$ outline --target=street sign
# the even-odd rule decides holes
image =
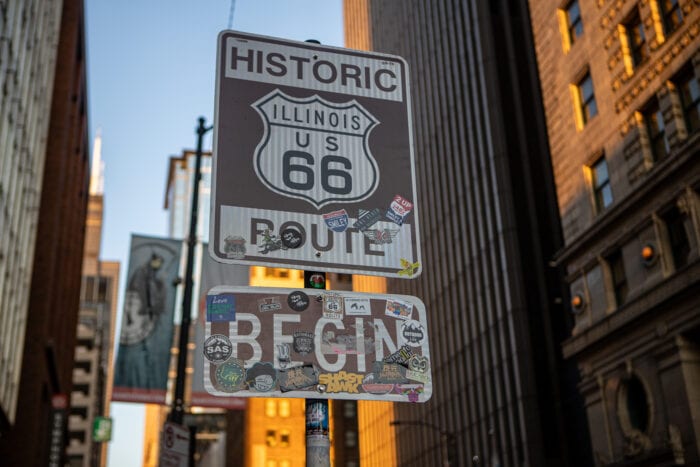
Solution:
[[[108,417],[97,416],[94,420],[93,425],[93,441],[98,442],[107,442],[111,441],[112,431],[112,418]]]
[[[210,228],[210,254],[219,262],[411,278],[421,273],[421,261],[407,63],[401,57],[272,38],[225,30],[219,35],[218,42]]]
[[[190,434],[189,429],[175,423],[165,421],[163,431],[161,437],[161,447],[160,452],[159,467],[187,467],[189,464],[189,444]]]
[[[425,307],[418,298],[404,295],[387,295],[328,290],[219,286],[210,290],[207,296],[206,339],[198,358],[204,359],[204,386],[210,394],[222,397],[289,397],[319,399],[378,400],[400,402],[426,402],[432,395],[431,365]]]

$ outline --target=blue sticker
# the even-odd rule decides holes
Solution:
[[[208,322],[235,321],[235,295],[228,293],[223,294],[213,295],[208,295],[206,299],[207,311],[206,318]]]
[[[344,208],[340,210],[334,211],[323,215],[324,220],[329,229],[335,232],[343,232],[348,228],[349,217]]]

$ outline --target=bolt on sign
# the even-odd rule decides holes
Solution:
[[[204,358],[204,386],[210,394],[222,397],[282,397],[425,402],[432,396],[431,365],[425,307],[419,298],[402,295],[387,295],[328,290],[217,286],[209,291],[206,300],[206,339],[198,358]]]
[[[407,64],[401,57],[272,38],[225,30],[218,37],[216,100],[214,131],[210,253],[219,262],[412,278],[420,274],[421,264]]]

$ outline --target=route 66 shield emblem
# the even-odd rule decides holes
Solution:
[[[318,209],[327,204],[360,201],[369,197],[378,188],[379,178],[378,164],[369,151],[368,137],[373,127],[380,123],[370,113],[354,100],[341,103],[332,103],[316,95],[305,98],[291,97],[276,89],[252,104],[262,118],[264,125],[264,134],[255,151],[254,166],[256,174],[263,184],[273,191],[287,197],[303,199]]]

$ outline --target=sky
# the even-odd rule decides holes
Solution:
[[[167,232],[167,212],[163,209],[169,157],[195,148],[197,119],[202,115],[209,126],[213,123],[215,74],[216,39],[219,32],[229,28],[232,0],[85,0],[89,106],[89,127],[91,142],[98,130],[102,138],[102,158],[104,162],[104,188],[105,208],[100,259],[121,262],[120,299],[117,323],[121,323],[121,310],[131,233],[164,237]],[[235,0],[231,29],[294,40],[315,39],[326,45],[343,46],[342,0]],[[144,416],[144,406],[140,404],[112,403],[112,416],[114,420],[113,436],[109,448],[109,467],[128,467],[141,465]],[[211,150],[211,132],[204,138],[204,150]]]

